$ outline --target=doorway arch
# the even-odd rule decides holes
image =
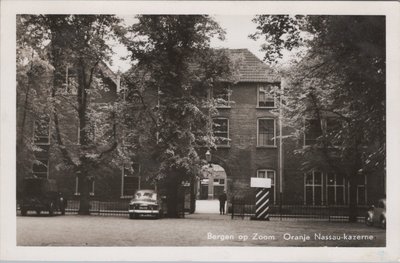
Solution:
[[[210,164],[202,167],[202,175],[198,182],[197,200],[216,200],[220,194],[227,190],[227,175],[225,169],[221,166],[217,164]]]

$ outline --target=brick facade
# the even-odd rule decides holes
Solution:
[[[293,153],[296,148],[303,147],[303,141],[284,140],[283,155],[283,178],[279,179],[279,138],[272,145],[258,146],[258,122],[262,119],[273,120],[275,137],[279,134],[278,116],[274,108],[260,107],[258,103],[260,86],[279,85],[282,79],[246,49],[229,50],[233,55],[241,57],[240,74],[239,81],[230,87],[232,91],[230,98],[230,107],[219,108],[217,118],[226,118],[229,123],[229,145],[218,146],[217,150],[212,150],[212,163],[221,165],[226,173],[228,202],[232,196],[254,196],[255,189],[250,188],[250,177],[257,177],[257,171],[265,170],[275,173],[274,182],[274,202],[279,203],[281,197],[278,189],[282,188],[282,201],[286,203],[306,203],[306,181],[304,173],[300,169],[300,164],[304,161]],[[124,178],[123,167],[119,169],[105,165],[91,172],[95,175],[94,190],[94,196],[98,199],[113,199],[128,198],[131,196],[124,193],[124,187],[123,182]],[[51,146],[53,138],[50,138],[49,147],[49,152],[41,157],[49,159],[48,177],[57,179],[60,186],[60,190],[71,198],[77,194],[76,187],[76,178],[72,171],[57,169],[59,156]],[[376,174],[368,174],[366,180],[366,201],[361,203],[371,203],[385,195],[385,174],[377,172]],[[112,92],[102,95],[102,102],[109,102],[116,99],[118,94],[116,76],[102,65],[104,83],[110,87]],[[152,184],[145,180],[147,172],[154,165],[148,160],[142,160],[138,159],[140,168],[136,175],[140,177],[140,188],[155,188]],[[65,134],[72,141],[77,141],[77,126],[70,120],[64,120],[67,127]],[[327,171],[320,171],[323,173],[321,186],[322,196],[322,204],[326,204],[327,188]],[[33,135],[34,116],[28,116],[28,122],[27,127],[32,127],[30,131]],[[17,172],[19,179],[30,174],[26,170]],[[346,202],[348,194],[347,180],[344,184],[345,202]],[[200,156],[204,156],[206,149],[199,149]],[[150,96],[145,100],[154,101],[154,96]],[[284,127],[283,134],[289,134],[288,130]],[[33,163],[26,165],[32,167]],[[75,147],[73,144],[68,147]]]

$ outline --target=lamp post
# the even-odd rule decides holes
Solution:
[[[209,165],[209,167],[212,167],[211,162],[211,156],[212,158],[210,150],[207,150],[206,154],[205,152],[206,159]]]
[[[214,177],[213,171],[209,169],[208,182],[208,199],[213,199]],[[209,165],[209,168],[212,168],[211,160],[212,156],[210,150],[207,150],[206,154],[205,152],[206,159]]]

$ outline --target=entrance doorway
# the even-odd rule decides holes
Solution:
[[[197,184],[196,213],[219,213],[219,203],[218,198],[220,194],[227,190],[227,177],[224,168],[219,165],[215,164],[211,164],[203,166],[202,171],[202,177],[198,180]]]

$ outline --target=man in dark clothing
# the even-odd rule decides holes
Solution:
[[[219,195],[218,200],[219,198],[220,208],[220,214],[225,214],[225,203],[227,199],[227,196],[225,190],[223,193]]]

